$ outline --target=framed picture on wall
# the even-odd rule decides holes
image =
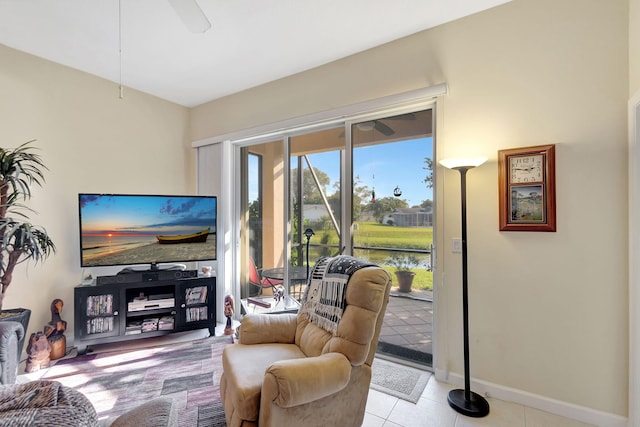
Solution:
[[[543,145],[538,146],[498,150],[499,184],[499,223],[500,231],[533,231],[556,232],[555,164],[555,145]]]

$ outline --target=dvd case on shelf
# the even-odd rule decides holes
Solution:
[[[113,310],[113,294],[104,294],[102,295],[93,295],[87,297],[87,316],[96,316],[108,314],[112,314]]]
[[[191,307],[186,309],[186,322],[192,322],[196,321],[205,320],[208,318],[208,310],[206,306],[201,307]]]
[[[174,316],[170,315],[165,315],[160,318],[158,324],[158,330],[172,330],[174,329],[175,319],[174,321]]]
[[[97,334],[102,333],[109,332],[113,331],[114,327],[114,322],[113,317],[94,317],[86,321],[87,329],[87,334]]]
[[[140,320],[128,320],[126,326],[125,331],[125,335],[140,334],[142,331],[142,321]]]
[[[158,330],[158,326],[159,318],[157,317],[153,317],[151,318],[145,318],[142,322],[142,332],[150,332]]]
[[[207,302],[207,286],[197,286],[195,287],[187,288],[185,294],[186,305],[202,304]]]

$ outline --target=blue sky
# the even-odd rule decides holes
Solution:
[[[354,153],[354,175],[358,177],[361,184],[375,190],[376,198],[391,197],[395,187],[399,186],[402,191],[401,199],[407,199],[409,206],[418,205],[424,200],[433,198],[432,189],[428,189],[422,181],[426,176],[424,157],[432,157],[433,153],[432,138],[428,137],[398,142],[357,148]],[[339,154],[336,150],[328,152],[308,155],[313,166],[327,174],[330,178],[331,182],[327,189],[330,196],[334,191],[333,184],[339,181]],[[252,176],[249,185],[249,200],[255,200],[257,196],[257,182],[254,182],[257,177]],[[255,167],[255,159],[250,158],[250,169]]]
[[[361,183],[371,188],[375,188],[376,198],[393,196],[394,187],[399,186],[402,191],[401,199],[405,199],[409,202],[409,206],[418,205],[424,200],[433,198],[432,189],[428,189],[422,181],[426,175],[424,158],[433,156],[432,138],[421,138],[413,140],[357,148],[354,152],[354,176],[358,176]],[[314,167],[326,173],[331,178],[331,184],[327,189],[330,195],[333,191],[333,184],[339,180],[339,158],[336,152],[312,154],[310,159]]]
[[[216,220],[217,199],[212,197],[172,196],[134,195],[109,195],[81,194],[79,197],[82,233],[119,235],[128,234],[180,234],[186,232],[194,232],[208,226],[215,230]]]

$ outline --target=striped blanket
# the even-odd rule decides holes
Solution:
[[[345,255],[333,257],[323,257],[317,261],[311,272],[307,288],[303,297],[300,313],[308,318],[310,322],[335,335],[345,307],[345,298],[348,282],[352,274],[361,268],[373,265]]]

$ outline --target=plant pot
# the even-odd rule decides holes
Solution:
[[[22,339],[18,342],[18,352],[17,356],[19,361],[21,357],[24,346],[25,339],[27,335],[28,326],[30,318],[31,313],[31,309],[19,308],[14,309],[0,310],[0,321],[13,321],[21,323],[24,329],[24,335]]]
[[[412,284],[415,274],[414,272],[406,271],[399,271],[395,273],[398,283],[399,288],[398,291],[407,293],[411,291]]]

